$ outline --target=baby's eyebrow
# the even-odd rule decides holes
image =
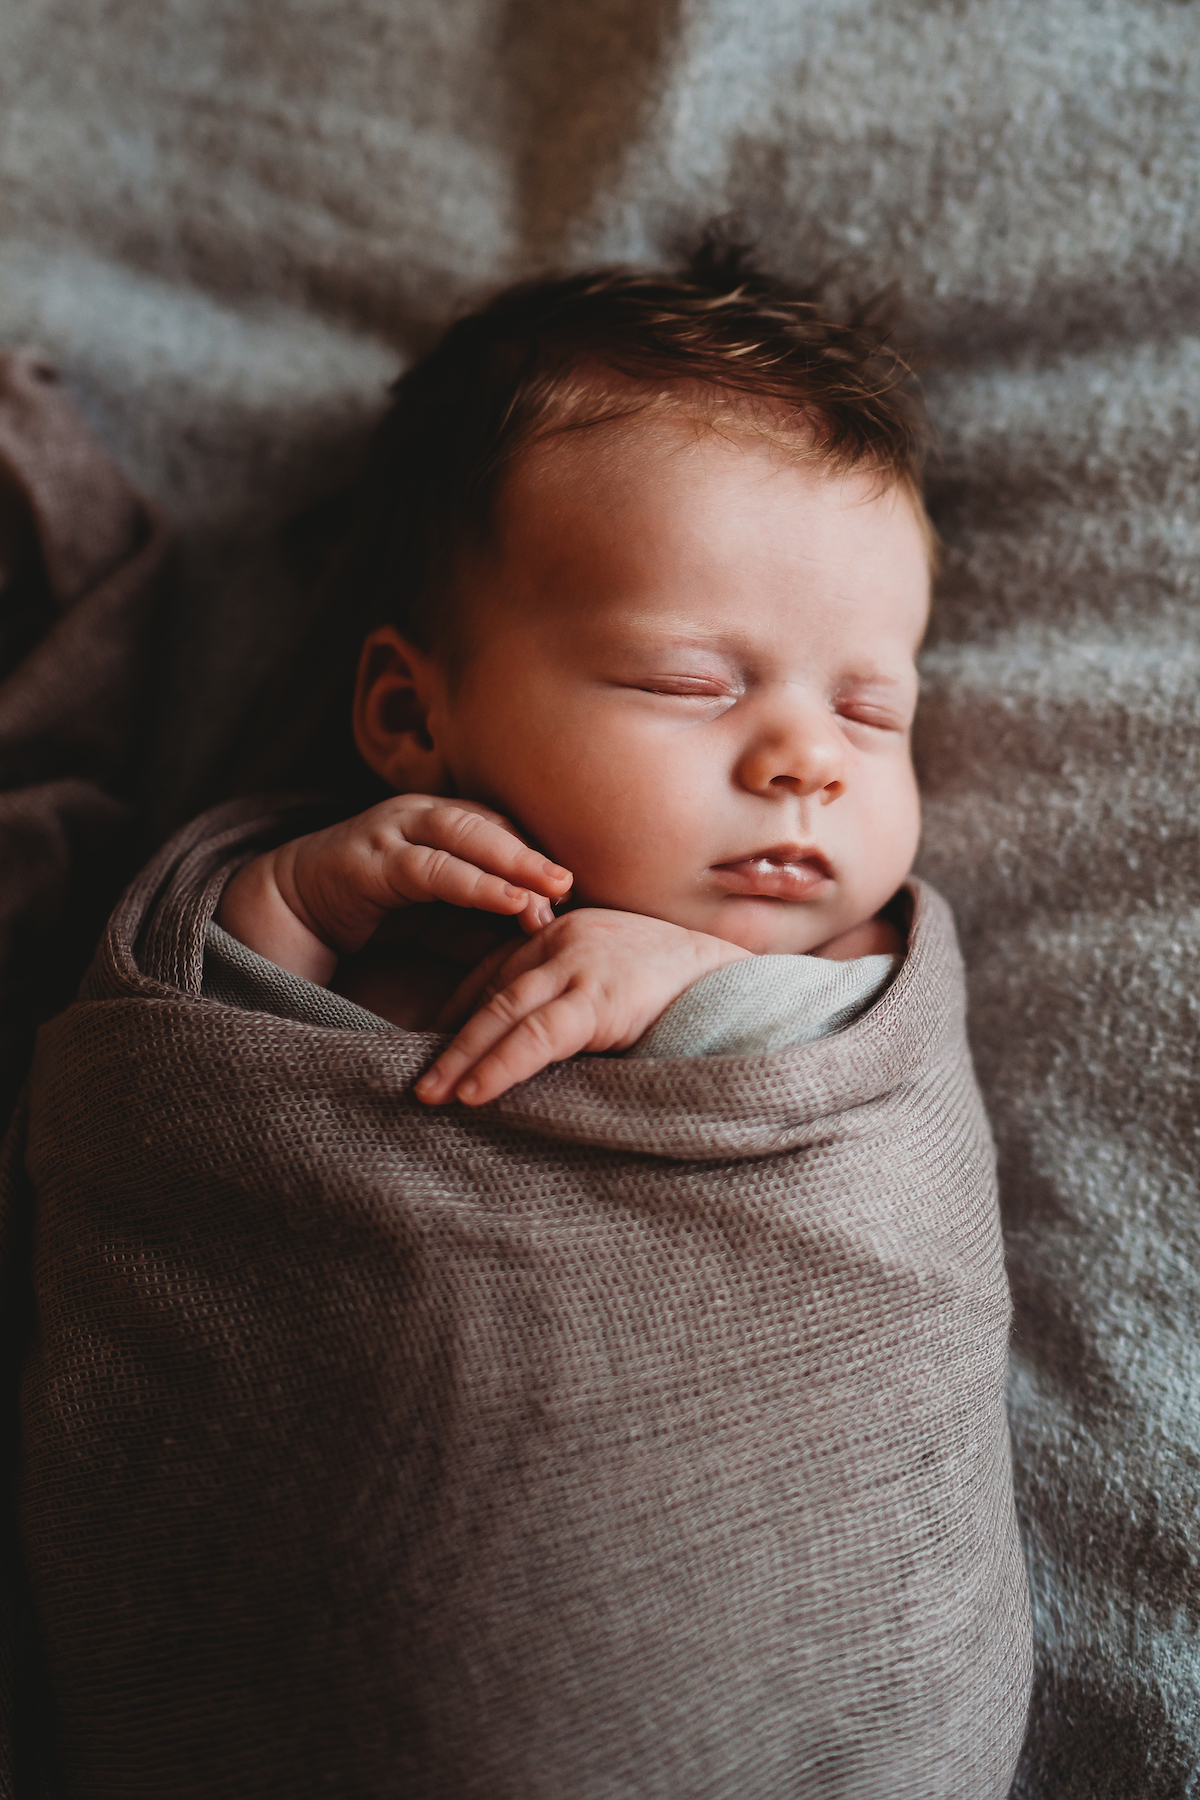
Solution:
[[[876,668],[856,672],[844,677],[840,685],[845,686],[877,686],[898,687],[904,685],[911,671],[900,674]]]
[[[727,630],[709,629],[690,621],[680,621],[677,625],[667,622],[649,623],[635,617],[619,621],[614,634],[622,638],[635,638],[654,643],[666,643],[672,646],[710,648],[715,646],[745,649],[749,641],[742,633],[731,633]]]
[[[708,629],[693,621],[645,623],[635,618],[622,622],[613,633],[614,641],[639,653],[660,655],[692,650],[724,658],[741,666],[763,661],[763,648],[751,635],[726,628]],[[901,688],[915,681],[915,671],[911,664],[901,669],[872,664],[858,667],[837,676],[834,685],[838,691],[854,687],[874,687]]]
[[[690,652],[742,667],[751,655],[749,646],[743,641],[733,642],[725,635],[665,631],[660,629],[644,630],[632,629],[613,633],[610,647],[643,657],[661,658]]]

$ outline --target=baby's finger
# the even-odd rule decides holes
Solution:
[[[471,866],[496,876],[513,886],[550,899],[559,899],[571,888],[572,874],[532,849],[494,819],[452,803],[428,808],[406,824],[405,835],[413,846],[422,845],[431,850],[445,852]]]
[[[537,894],[530,894],[528,904],[519,921],[521,928],[528,936],[532,937],[552,923],[555,917],[553,906],[549,900]]]
[[[565,1060],[587,1046],[595,1037],[596,1019],[592,1001],[582,989],[570,988],[525,1017],[496,1047],[478,1061],[466,1076],[456,1081],[454,1097],[471,1107],[486,1104],[513,1086],[533,1076],[553,1062]]]
[[[449,1099],[466,1073],[528,1015],[554,998],[561,989],[563,976],[548,966],[522,972],[468,1019],[451,1043],[415,1086],[420,1099],[437,1105]]]
[[[404,843],[391,848],[384,876],[389,890],[383,904],[397,905],[441,900],[457,907],[507,915],[524,914],[533,903],[550,906],[542,896],[532,896],[527,888],[512,883],[446,851],[419,844]]]

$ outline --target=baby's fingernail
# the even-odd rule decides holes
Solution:
[[[504,890],[506,898],[523,901],[527,899],[527,890],[521,888],[506,884]]]
[[[562,867],[546,860],[543,866],[543,872],[546,877],[553,880],[569,879],[570,872]]]
[[[479,1090],[479,1082],[473,1078],[468,1078],[458,1085],[456,1092],[459,1098],[465,1101],[472,1099]]]

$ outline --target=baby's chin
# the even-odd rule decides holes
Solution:
[[[572,894],[573,905],[637,912],[720,939],[756,955],[772,954],[791,955],[814,953],[831,940],[862,923],[866,915],[837,894],[831,902],[795,902],[760,896],[726,895],[716,899],[671,895],[660,888],[647,892],[630,883],[619,890],[594,891],[578,879]]]
[[[782,954],[793,955],[813,953],[832,938],[859,922],[857,918],[838,916],[831,910],[760,897],[726,898],[705,920],[680,918],[677,922],[719,938],[757,955]]]

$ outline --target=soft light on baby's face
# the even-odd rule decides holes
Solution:
[[[679,419],[553,437],[523,456],[501,495],[497,552],[464,574],[465,663],[454,681],[437,680],[427,723],[458,794],[494,806],[575,876],[576,901],[656,916],[760,952],[808,952],[876,913],[908,873],[919,836],[919,804],[909,745],[918,685],[914,661],[928,613],[929,553],[910,497],[861,473],[834,478],[750,434],[724,435]]]

